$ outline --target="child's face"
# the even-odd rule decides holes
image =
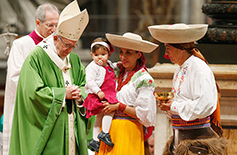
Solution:
[[[100,65],[101,66],[106,66],[107,64],[107,60],[109,59],[110,55],[107,50],[103,49],[104,48],[100,48],[98,49],[93,53],[91,52],[92,57],[96,64]]]

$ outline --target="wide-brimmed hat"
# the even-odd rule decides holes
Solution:
[[[78,40],[82,34],[87,25],[89,21],[89,18],[87,10],[85,9],[81,12],[78,4],[76,0],[67,5],[61,13],[59,17],[58,25],[56,31],[57,34],[63,37],[73,41],[78,41]]]
[[[161,42],[166,43],[187,43],[196,41],[202,38],[206,33],[208,26],[207,24],[190,24],[188,25],[181,23],[177,24],[169,25],[156,25],[150,26],[148,27],[149,31],[154,38]]]
[[[124,48],[138,51],[146,53],[149,53],[156,49],[159,45],[153,43],[142,39],[142,37],[140,35],[128,32],[122,35],[106,34],[106,37],[112,45],[122,48]]]

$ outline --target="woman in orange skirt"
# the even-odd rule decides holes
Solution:
[[[158,45],[152,43],[144,40],[138,35],[133,33],[126,33],[122,36],[118,35],[106,34],[107,39],[111,42],[112,45],[119,47],[120,51],[120,58],[122,64],[118,65],[119,69],[117,81],[117,98],[120,103],[114,104],[109,104],[107,101],[103,104],[105,107],[102,111],[106,114],[116,111],[111,125],[110,133],[111,137],[111,141],[114,143],[114,147],[111,147],[101,142],[100,146],[99,155],[122,155],[126,154],[135,155],[144,155],[144,127],[155,126],[156,102],[154,94],[155,87],[153,79],[147,71],[145,64],[146,61],[143,53],[149,53],[156,49]]]

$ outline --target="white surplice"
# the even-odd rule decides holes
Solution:
[[[36,47],[35,43],[32,38],[28,35],[27,35],[13,41],[13,44],[11,48],[7,63],[7,74],[5,87],[4,106],[4,110],[3,115],[4,113],[3,128],[3,155],[8,155],[10,142],[10,138],[12,125],[13,115],[14,110],[16,93],[17,87],[20,71],[24,61],[30,52]],[[38,32],[35,30],[38,36],[43,37],[41,36],[40,36]]]

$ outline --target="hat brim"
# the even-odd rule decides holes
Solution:
[[[170,25],[156,25],[150,26],[148,27],[149,31],[153,38],[154,38],[163,43],[187,43],[196,41],[202,38],[206,33],[208,26],[207,24],[191,24],[187,26],[189,27],[188,28],[180,29],[169,29]]]
[[[139,40],[133,39],[126,37],[118,35],[110,34],[106,34],[106,38],[108,39],[111,44],[117,47],[124,48],[132,50],[134,50],[146,53],[150,53],[156,49],[159,45],[149,42],[145,40]]]

